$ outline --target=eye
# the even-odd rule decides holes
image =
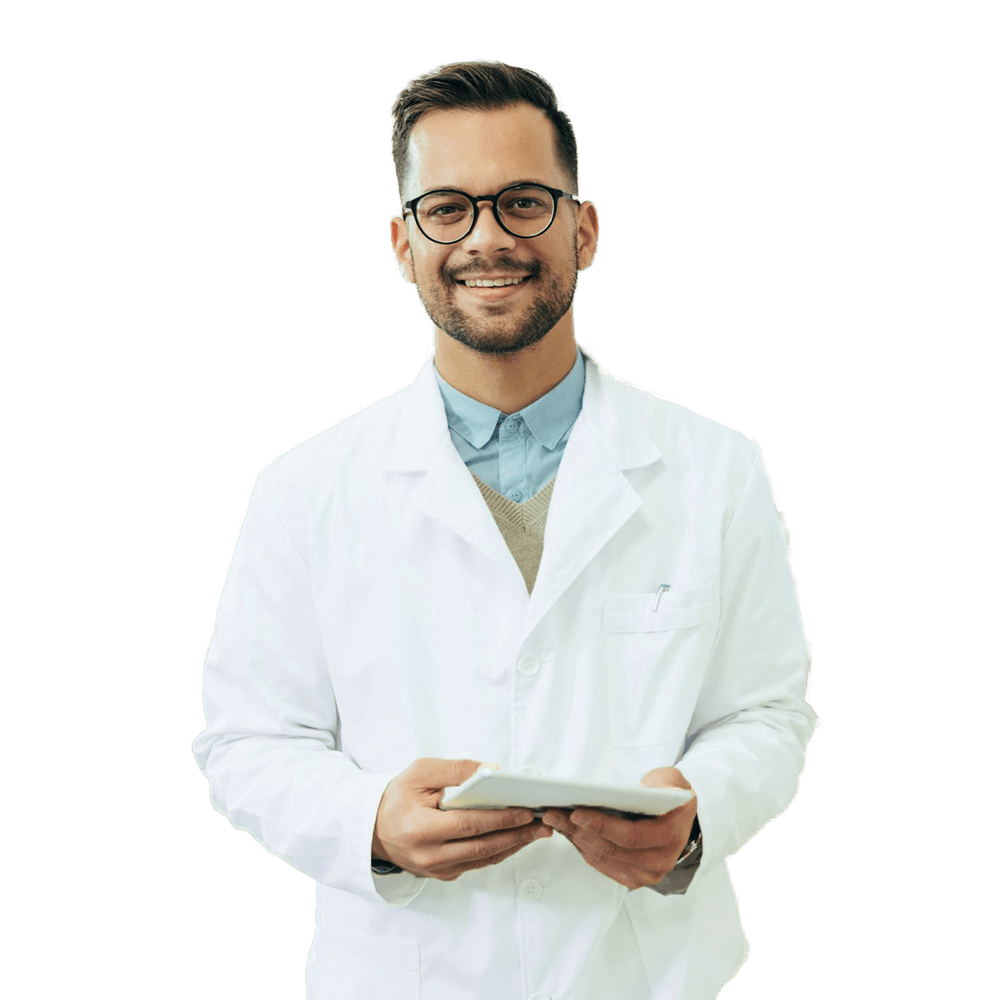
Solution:
[[[546,190],[533,186],[527,186],[506,191],[500,199],[500,209],[507,217],[522,220],[534,220],[542,218],[552,213],[552,198]]]

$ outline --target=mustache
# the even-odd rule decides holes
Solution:
[[[462,281],[482,275],[495,273],[499,271],[507,271],[525,274],[529,277],[537,277],[541,272],[542,268],[538,261],[521,262],[511,257],[500,257],[488,263],[477,261],[460,267],[444,269],[443,274],[452,281]]]

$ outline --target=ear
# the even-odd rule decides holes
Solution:
[[[589,267],[593,260],[596,250],[598,235],[598,220],[595,206],[589,201],[583,203],[577,207],[577,250],[580,270]]]
[[[394,217],[391,221],[391,242],[402,273],[410,283],[415,283],[415,276],[409,239],[409,233],[406,221],[401,217]]]

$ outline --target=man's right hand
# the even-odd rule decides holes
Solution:
[[[463,872],[499,863],[536,839],[553,835],[551,828],[535,820],[533,812],[527,809],[441,810],[437,808],[445,787],[460,785],[481,767],[478,761],[425,758],[415,761],[387,785],[378,810],[372,841],[372,857],[390,861],[415,875],[449,881],[457,879]]]

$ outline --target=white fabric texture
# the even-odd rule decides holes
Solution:
[[[551,496],[541,564],[531,595],[487,505],[450,439],[441,396],[429,361],[415,383],[278,458],[258,479],[223,594],[205,670],[206,729],[193,744],[216,807],[268,849],[317,881],[317,928],[306,971],[309,997],[461,1000],[547,995],[554,1000],[697,1000],[714,996],[744,960],[746,944],[724,860],[791,801],[815,717],[804,700],[807,654],[782,531],[756,447],[733,430],[609,379],[588,358],[583,409],[572,430]],[[454,882],[370,873],[370,849],[375,816],[387,781],[418,757],[469,758],[598,782],[635,783],[653,767],[677,765],[696,791],[704,845],[700,866],[683,895],[628,890],[589,867],[561,835],[536,842],[501,864],[467,873]],[[654,613],[653,598],[661,583],[671,584]]]

